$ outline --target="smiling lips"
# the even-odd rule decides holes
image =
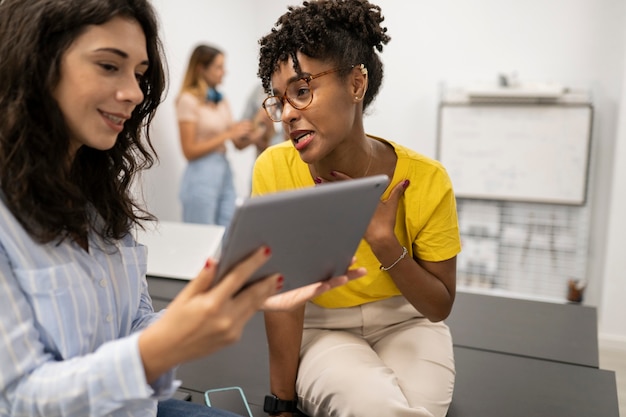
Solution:
[[[105,121],[111,128],[119,132],[123,130],[124,123],[128,118],[122,115],[116,115],[102,111],[99,112],[103,117]]]

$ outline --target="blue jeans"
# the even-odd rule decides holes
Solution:
[[[209,407],[205,405],[174,399],[167,399],[169,400],[159,401],[158,404],[157,417],[243,417],[231,412]]]
[[[224,226],[228,226],[235,210],[236,195],[231,168],[225,154],[218,152],[214,152],[203,157],[189,162],[186,168],[182,178],[179,196],[183,207],[183,221],[187,223],[212,224]]]

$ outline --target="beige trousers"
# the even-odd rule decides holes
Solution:
[[[445,417],[452,397],[455,375],[452,341],[448,327],[443,322],[433,323],[423,317],[405,298],[400,296],[351,308],[325,309],[308,302],[306,309],[300,366],[296,384],[301,408],[311,417],[402,417],[406,416]]]

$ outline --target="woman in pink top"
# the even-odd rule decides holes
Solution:
[[[183,209],[183,221],[191,223],[214,224],[228,226],[234,212],[236,196],[232,172],[226,156],[226,141],[231,140],[238,149],[244,148],[254,140],[251,121],[234,122],[229,102],[217,89],[225,73],[224,65],[225,57],[223,52],[211,46],[199,45],[192,52],[185,75],[182,87],[176,103],[176,108],[183,154],[189,162],[183,175],[179,195]]]

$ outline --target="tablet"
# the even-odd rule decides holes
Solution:
[[[226,232],[217,270],[217,283],[235,265],[261,246],[266,245],[272,249],[270,260],[251,276],[248,284],[274,273],[281,273],[284,278],[283,291],[296,288],[322,280],[345,274],[389,181],[385,174],[362,178],[321,184],[316,186],[280,192],[249,198],[237,207],[235,214]]]

